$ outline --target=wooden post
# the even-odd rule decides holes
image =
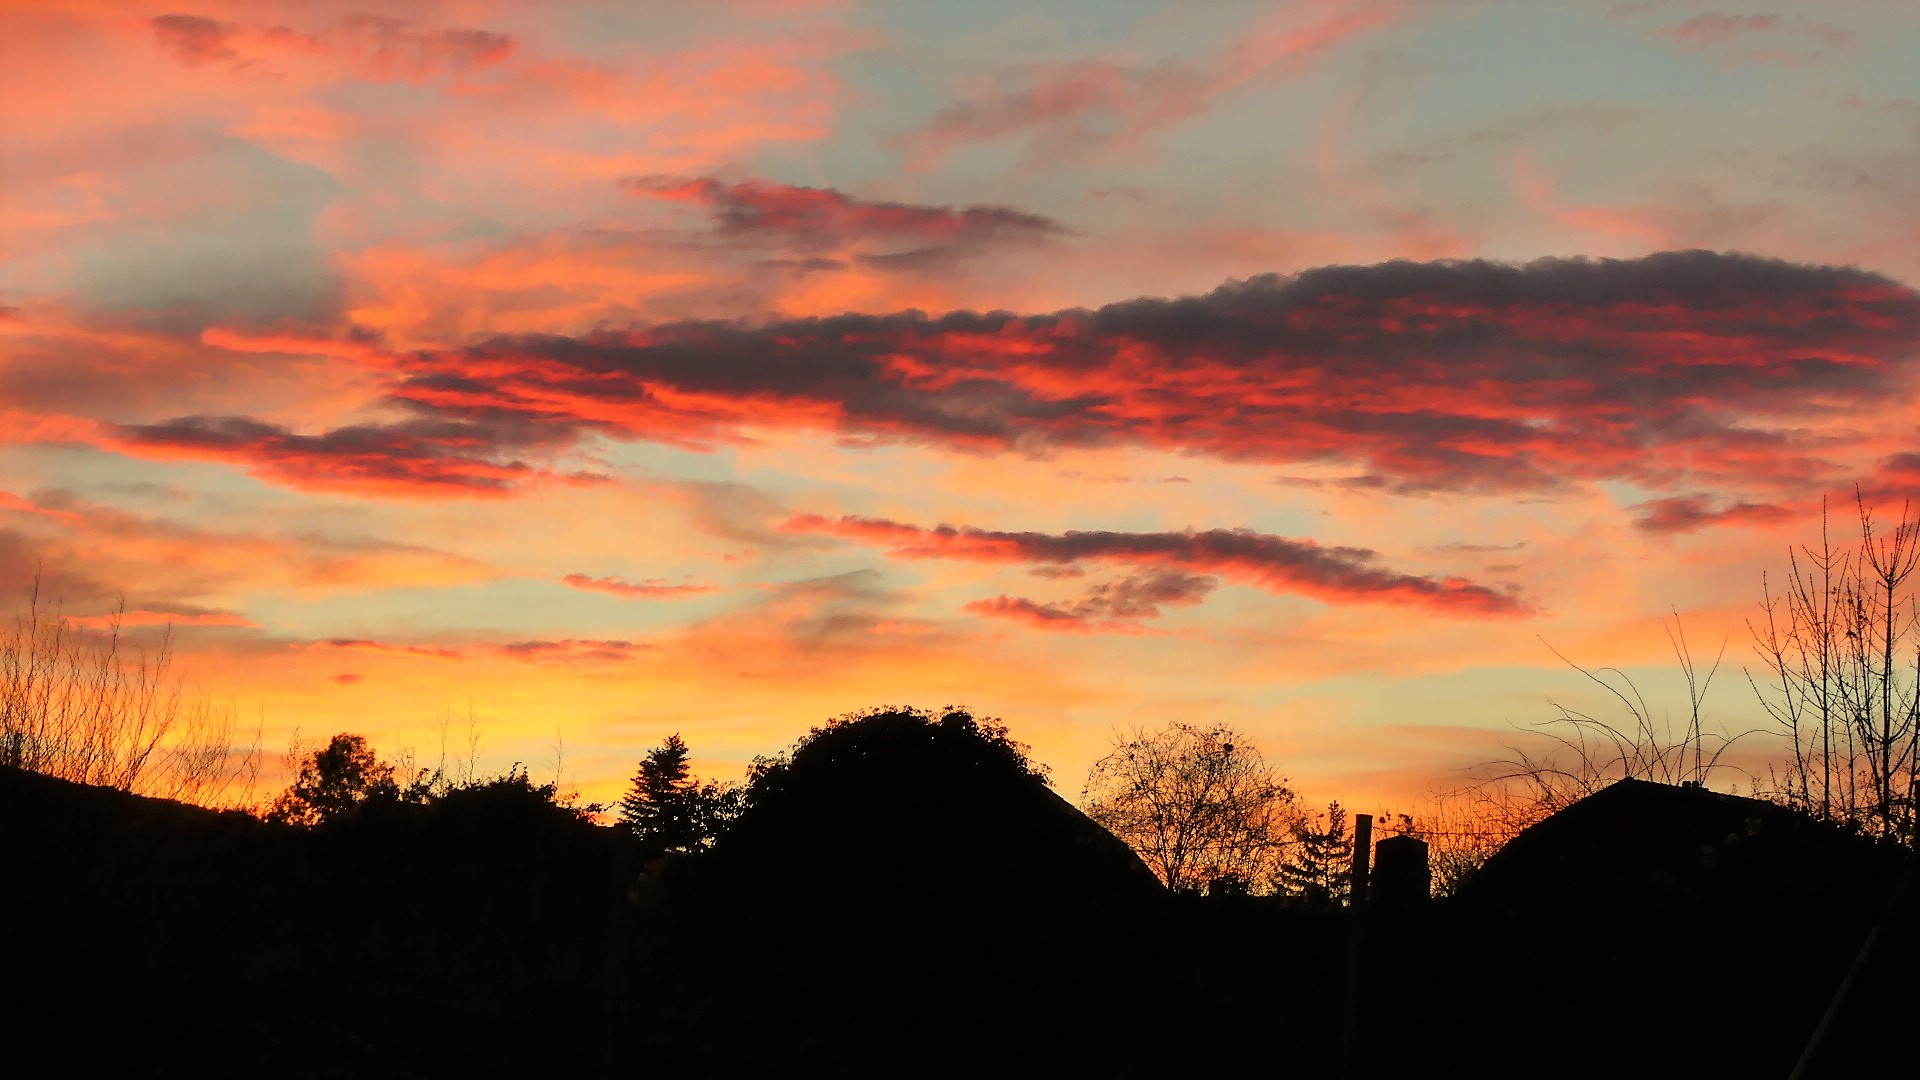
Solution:
[[[1364,971],[1366,959],[1366,903],[1370,864],[1372,815],[1357,813],[1354,817],[1353,850],[1347,918],[1348,936],[1339,1051],[1340,1076],[1351,1080],[1361,1075],[1360,1048],[1364,1001]]]
[[[1355,814],[1354,820],[1353,853],[1350,886],[1350,906],[1356,909],[1363,908],[1367,903],[1372,847],[1372,814]]]

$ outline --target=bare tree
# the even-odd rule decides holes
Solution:
[[[1436,894],[1446,895],[1457,890],[1486,860],[1526,828],[1621,779],[1704,786],[1730,767],[1722,759],[1750,731],[1732,732],[1708,719],[1705,702],[1724,657],[1725,642],[1709,665],[1696,659],[1677,611],[1671,624],[1663,624],[1688,696],[1683,714],[1655,710],[1629,676],[1618,668],[1586,668],[1547,646],[1564,663],[1606,693],[1619,708],[1613,719],[1552,701],[1557,715],[1527,728],[1528,743],[1507,743],[1508,756],[1474,767],[1461,787],[1434,792],[1409,815],[1406,830],[1428,842]]]
[[[189,690],[174,671],[170,627],[151,651],[137,648],[122,635],[118,610],[101,630],[88,628],[67,617],[43,596],[37,578],[26,605],[0,639],[0,764],[79,782],[208,805],[225,805],[249,797],[258,766],[257,746],[236,747],[234,711]]]
[[[1282,855],[1293,840],[1293,827],[1300,817],[1296,796],[1264,761],[1250,740],[1221,724],[1204,729],[1176,721],[1157,733],[1136,729],[1127,737],[1115,736],[1112,752],[1091,767],[1080,801],[1088,816],[1128,843],[1169,888],[1179,892],[1227,887],[1264,891],[1274,889]]]
[[[1442,897],[1455,895],[1492,856],[1526,828],[1545,817],[1547,813],[1517,785],[1476,783],[1453,789],[1433,792],[1401,817],[1401,831],[1428,842],[1433,895]],[[1391,820],[1395,815],[1381,814],[1381,821]]]
[[[1510,756],[1481,766],[1473,778],[1487,809],[1497,809],[1508,824],[1521,828],[1621,779],[1703,786],[1725,767],[1721,758],[1748,732],[1731,733],[1707,722],[1704,703],[1724,656],[1725,643],[1704,671],[1692,652],[1677,611],[1671,625],[1663,624],[1687,690],[1687,710],[1678,721],[1670,712],[1655,712],[1630,677],[1616,667],[1587,669],[1547,646],[1564,663],[1601,688],[1619,705],[1625,716],[1611,720],[1555,702],[1557,716],[1533,726],[1539,748],[1507,745]]]
[[[1763,578],[1762,616],[1748,623],[1765,673],[1763,682],[1749,674],[1749,683],[1790,747],[1790,758],[1774,778],[1779,799],[1812,815],[1911,844],[1915,836],[1916,773],[1920,771],[1920,641],[1912,577],[1920,566],[1920,520],[1906,502],[1892,528],[1876,527],[1874,511],[1856,491],[1859,538],[1850,548],[1835,549],[1824,504],[1820,546],[1789,549],[1789,577],[1781,593]]]

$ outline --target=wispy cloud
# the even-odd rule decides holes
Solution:
[[[508,455],[547,443],[571,444],[573,432],[542,433],[516,417],[499,424],[430,418],[336,428],[316,434],[302,434],[245,416],[188,416],[151,424],[112,427],[105,443],[138,456],[234,462],[269,480],[304,489],[398,496],[497,496],[542,482],[579,484],[604,482],[605,477],[587,472],[557,473]]]
[[[1768,13],[1738,14],[1707,12],[1652,30],[1651,36],[1688,52],[1711,53],[1726,62],[1799,64],[1853,48],[1857,36],[1845,27],[1804,17],[1786,16]]]
[[[425,26],[407,19],[374,14],[351,14],[317,31],[306,32],[283,26],[226,22],[192,14],[165,14],[148,20],[158,46],[181,64],[193,68],[221,65],[239,71],[258,69],[287,57],[328,62],[343,66],[358,77],[375,81],[422,81],[437,77],[464,74],[497,65],[513,53],[517,45],[512,36],[475,28]]]
[[[1272,82],[1300,72],[1314,59],[1347,42],[1392,23],[1400,14],[1396,5],[1372,4],[1333,8],[1322,6],[1305,20],[1292,5],[1245,28],[1230,45],[1197,60],[1172,58],[1149,64],[1106,58],[1037,65],[1006,71],[985,84],[962,87],[954,100],[917,128],[896,137],[892,144],[918,166],[929,169],[962,146],[1013,138],[1026,139],[1029,156],[1037,160],[1057,160],[1134,147],[1156,133],[1210,112],[1225,96],[1249,86]]]

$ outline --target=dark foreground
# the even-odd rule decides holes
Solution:
[[[920,762],[908,771],[860,759],[754,809],[713,853],[659,863],[630,840],[504,785],[464,799],[305,830],[0,771],[5,1019],[0,1025],[0,1070],[10,1075],[377,1077],[563,1076],[1340,1075],[1343,981],[1356,912],[1306,912],[1266,899],[1168,897],[1127,850],[1036,781]],[[1367,911],[1354,1076],[1788,1076],[1905,868],[1904,857],[1765,805],[1699,791],[1630,783],[1614,787],[1522,835],[1459,898],[1409,911]],[[1835,1022],[1816,1076],[1920,1076],[1913,1026],[1920,943],[1910,889]]]

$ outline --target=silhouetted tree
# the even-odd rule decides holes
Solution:
[[[1856,493],[1860,537],[1850,549],[1832,544],[1823,505],[1821,547],[1789,550],[1789,574],[1783,594],[1763,580],[1763,620],[1749,624],[1766,671],[1766,687],[1749,678],[1765,707],[1789,742],[1791,754],[1778,794],[1789,806],[1881,836],[1914,843],[1920,772],[1920,627],[1911,579],[1920,566],[1920,522],[1906,503],[1891,529],[1878,528],[1863,495]]]
[[[847,760],[870,757],[876,744],[931,744],[963,760],[970,760],[995,771],[1003,770],[1047,783],[1047,768],[1030,759],[1028,746],[1012,739],[1005,724],[997,719],[976,717],[964,709],[949,707],[938,712],[910,707],[883,706],[844,714],[816,727],[796,742],[792,749],[770,757],[756,758],[750,771],[746,800],[758,806],[786,788],[796,769],[830,771]]]
[[[736,787],[716,782],[700,783],[691,773],[688,747],[676,732],[643,758],[629,791],[619,804],[619,819],[640,838],[667,851],[691,852],[709,846],[739,812],[742,796]]]
[[[402,794],[393,765],[380,761],[362,736],[344,733],[335,735],[326,747],[314,751],[299,767],[298,775],[286,791],[275,800],[266,816],[271,821],[311,826],[323,824],[349,815],[371,800],[386,799],[398,801]]]
[[[1298,818],[1295,796],[1247,738],[1220,724],[1204,729],[1176,721],[1157,733],[1136,729],[1129,737],[1116,736],[1112,752],[1092,765],[1080,800],[1087,815],[1129,844],[1170,890],[1206,890],[1229,878],[1234,891],[1267,891],[1273,886],[1281,855],[1293,840],[1293,826]]]
[[[1293,833],[1296,843],[1281,868],[1280,878],[1284,889],[1316,906],[1346,904],[1350,892],[1353,840],[1348,827],[1348,814],[1335,800],[1311,821],[1303,819],[1294,822]]]
[[[67,780],[210,806],[251,802],[258,748],[233,746],[234,712],[188,690],[172,668],[170,628],[150,651],[134,648],[122,634],[119,610],[106,617],[104,626],[84,625],[67,617],[43,595],[37,577],[23,609],[0,635],[0,764]],[[247,789],[235,799],[234,785]]]

